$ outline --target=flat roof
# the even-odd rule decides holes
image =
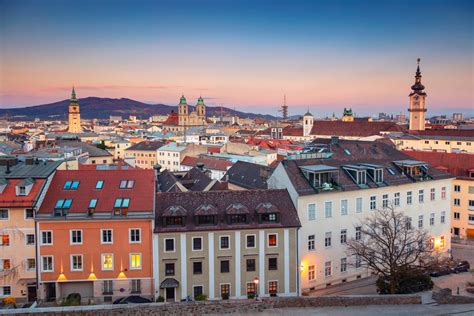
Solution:
[[[405,165],[410,166],[427,165],[428,163],[422,161],[407,159],[406,160],[402,160],[394,161],[395,164]]]
[[[336,171],[340,170],[336,167],[325,165],[308,165],[306,166],[300,166],[300,169],[305,171],[312,172],[322,172],[332,171]]]

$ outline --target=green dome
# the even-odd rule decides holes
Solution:
[[[203,98],[200,96],[198,100],[197,106],[198,105],[205,105],[204,102]]]
[[[180,99],[180,104],[187,104],[186,98],[185,98],[183,94],[182,97]]]

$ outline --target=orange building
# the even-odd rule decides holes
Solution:
[[[57,171],[42,205],[37,214],[37,228],[39,276],[39,298],[49,301],[61,301],[72,293],[80,293],[83,303],[93,303],[110,302],[118,298],[130,295],[153,297],[152,240],[154,205],[154,174],[152,170],[127,169],[111,170],[65,170]]]

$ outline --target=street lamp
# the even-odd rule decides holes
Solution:
[[[255,290],[255,300],[258,300],[258,287],[259,281],[258,277],[256,277],[254,278]]]

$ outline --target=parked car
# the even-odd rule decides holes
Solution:
[[[129,296],[121,298],[120,298],[114,301],[113,304],[131,304],[145,303],[149,303],[153,302],[149,299],[139,296]]]
[[[448,266],[444,266],[440,267],[434,271],[433,270],[430,274],[431,277],[437,277],[445,275],[449,275],[452,271],[450,267]]]
[[[468,261],[460,261],[451,269],[452,273],[468,272],[470,268],[470,265]]]

